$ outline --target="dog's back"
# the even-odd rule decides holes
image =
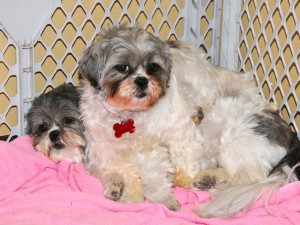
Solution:
[[[264,190],[267,188],[271,191],[276,191],[280,186],[290,182],[292,182],[300,178],[300,170],[299,166],[300,160],[300,142],[296,134],[291,130],[289,126],[280,116],[278,112],[268,110],[264,110],[256,112],[253,107],[252,112],[249,111],[248,122],[250,123],[245,123],[244,129],[250,134],[256,136],[260,139],[266,141],[265,147],[258,145],[258,141],[252,143],[254,146],[254,151],[258,157],[256,161],[262,165],[255,168],[262,168],[266,165],[273,160],[266,171],[264,176],[258,181],[251,183],[239,185],[238,183],[232,185],[230,184],[224,188],[212,193],[212,201],[209,202],[201,206],[198,210],[198,214],[205,217],[226,217],[231,216],[241,210],[245,211],[250,207],[252,203],[262,195]],[[250,160],[246,152],[243,152],[246,147],[241,146],[240,150],[242,150],[244,159]],[[280,161],[279,155],[283,153],[282,150],[286,151],[285,152]],[[238,160],[233,160],[233,166],[236,166]],[[246,173],[252,173],[253,171],[248,169]],[[268,151],[263,154],[262,152],[264,149]],[[247,144],[251,143],[248,138]],[[269,154],[270,159],[266,159]],[[231,161],[234,157],[234,156],[230,157]],[[275,157],[279,158],[274,161]],[[241,107],[245,108],[245,104]],[[270,151],[274,153],[270,155]]]

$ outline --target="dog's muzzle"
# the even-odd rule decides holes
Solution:
[[[146,91],[148,87],[148,79],[144,77],[138,76],[140,77],[137,77],[134,81],[134,82],[136,86],[138,91],[136,95],[138,98],[142,98],[146,96]]]
[[[54,130],[49,133],[49,137],[51,141],[54,148],[57,149],[62,149],[64,146],[65,145],[60,142],[60,138],[61,132],[58,130]]]

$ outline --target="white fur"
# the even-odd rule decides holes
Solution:
[[[206,158],[213,157],[217,157],[217,160],[220,167],[224,168],[229,175],[231,183],[251,183],[259,181],[263,178],[267,177],[269,172],[273,167],[286,153],[286,149],[278,145],[272,145],[267,138],[262,135],[254,133],[253,128],[258,125],[254,120],[250,120],[252,115],[262,113],[263,108],[250,101],[242,96],[237,97],[220,97],[215,103],[212,109],[202,121],[200,125],[200,128],[203,132],[205,142],[204,147],[204,151],[207,156]]]
[[[282,186],[286,183],[287,178],[290,173],[293,173],[289,167],[286,167],[285,173],[276,173],[258,182],[251,184],[243,184],[231,186],[218,190],[212,190],[212,200],[202,205],[195,210],[197,214],[203,217],[224,217],[224,218],[232,216],[239,212],[246,213],[250,206],[265,193],[267,196],[265,199],[265,207],[268,212],[268,195],[269,197]]]

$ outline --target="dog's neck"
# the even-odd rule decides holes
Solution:
[[[103,106],[110,115],[116,118],[121,122],[125,122],[132,118],[133,114],[132,112],[126,111],[120,112],[118,111],[113,107],[106,102],[102,102],[103,104]]]
[[[118,118],[119,124],[118,122],[113,124],[113,129],[115,132],[115,137],[118,138],[119,138],[124,134],[128,132],[130,133],[134,133],[135,131],[134,120],[130,118],[130,113],[126,111],[127,112],[122,112],[122,113],[116,110],[108,104],[105,102],[103,102],[103,105],[107,112],[114,117]]]

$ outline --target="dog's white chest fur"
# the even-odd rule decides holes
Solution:
[[[115,113],[108,110],[107,106],[101,102],[100,97],[95,99],[94,89],[89,86],[89,83],[85,83],[84,90],[82,97],[82,103],[81,110],[83,117],[84,124],[87,130],[91,139],[91,147],[87,151],[92,164],[94,159],[100,162],[93,162],[97,164],[105,163],[105,159],[111,155],[114,157],[118,154],[133,154],[133,152],[144,151],[142,146],[149,141],[156,142],[167,146],[171,149],[187,148],[187,145],[201,145],[201,136],[191,117],[194,110],[194,105],[189,103],[188,98],[184,91],[179,89],[177,82],[176,77],[171,77],[170,84],[165,96],[162,97],[158,103],[145,112],[121,113]],[[125,133],[119,138],[115,138],[113,127],[114,123],[120,123],[123,118],[134,120],[135,129],[135,133]],[[170,154],[185,154],[185,156],[173,157],[183,161],[189,153],[181,151],[174,151]],[[195,157],[194,153],[190,152],[191,157]],[[91,155],[98,155],[95,157]],[[146,151],[150,151],[148,148]]]

